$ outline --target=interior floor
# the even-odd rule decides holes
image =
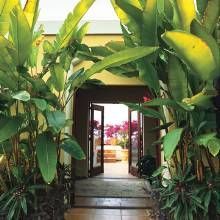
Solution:
[[[104,163],[104,173],[97,176],[95,177],[98,178],[137,178],[128,173],[128,161],[116,161],[118,162],[110,163]]]

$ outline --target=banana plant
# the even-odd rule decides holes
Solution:
[[[88,24],[78,25],[81,19],[91,6],[95,0],[80,0],[74,9],[67,17],[53,42],[48,41],[43,39],[43,28],[36,29],[35,25],[37,20],[38,14],[39,0],[27,0],[23,9],[19,1],[11,0],[0,2],[1,11],[0,18],[0,99],[1,103],[0,108],[0,152],[6,162],[4,185],[14,186],[12,175],[12,170],[16,167],[25,167],[24,172],[28,172],[34,169],[37,171],[34,175],[30,182],[35,185],[43,180],[48,184],[54,184],[60,180],[59,175],[59,171],[61,152],[64,151],[76,159],[80,160],[85,159],[85,155],[77,141],[74,137],[69,135],[64,132],[65,127],[71,126],[72,120],[68,119],[65,112],[66,106],[76,91],[88,81],[92,75],[105,69],[118,69],[130,62],[152,54],[158,49],[154,46],[136,46],[132,48],[124,48],[117,52],[101,58],[87,70],[82,69],[68,76],[71,63],[73,59],[84,45],[81,42],[88,28]],[[38,67],[38,58],[39,46],[43,44],[44,53],[41,71]],[[8,207],[15,207],[11,202],[18,201],[9,199],[7,206],[3,206],[6,212]],[[7,218],[11,220],[17,211],[14,208]],[[3,195],[1,202],[5,203],[5,195],[0,187],[0,191]],[[22,203],[16,203],[16,209],[22,210],[20,206]],[[69,95],[65,97],[67,90]]]
[[[145,81],[147,86],[150,87],[153,99],[140,105],[128,104],[131,109],[139,110],[148,117],[156,118],[160,119],[162,125],[153,130],[165,130],[165,134],[162,138],[164,155],[172,178],[180,167],[184,173],[188,164],[195,164],[196,168],[194,173],[197,179],[200,184],[204,183],[206,174],[204,168],[204,156],[207,162],[213,176],[219,175],[220,171],[214,166],[212,158],[218,159],[220,151],[220,141],[216,134],[213,130],[216,130],[215,113],[213,103],[213,99],[216,95],[216,91],[213,87],[213,80],[219,77],[220,69],[220,52],[215,33],[220,11],[220,0],[201,1],[186,0],[164,0],[158,1],[154,0],[134,1],[112,0],[112,4],[120,20],[124,39],[124,44],[128,47],[133,47],[136,45],[155,45],[159,47],[155,55],[133,62],[139,72],[139,77]],[[155,107],[159,109],[159,115],[151,112],[151,107]],[[207,211],[211,201],[209,200],[205,206]],[[187,219],[190,217],[184,215],[182,219]],[[168,112],[170,117],[164,117]],[[173,216],[177,216],[177,210]],[[167,198],[167,203],[171,202]],[[206,211],[203,215],[208,215]]]
[[[13,192],[25,186],[25,180],[21,182],[21,186],[17,187],[12,177],[14,167],[22,167],[24,172],[31,172],[35,170],[34,175],[30,177],[29,183],[35,185],[44,180],[46,184],[54,184],[62,180],[59,175],[60,160],[62,151],[66,152],[76,159],[80,160],[85,159],[86,156],[74,136],[65,133],[64,128],[71,126],[72,120],[67,118],[65,111],[68,103],[78,88],[82,87],[94,74],[105,69],[113,69],[118,70],[123,69],[127,65],[132,68],[132,72],[137,70],[130,64],[135,60],[152,55],[158,48],[153,46],[136,46],[132,48],[128,48],[124,47],[117,52],[113,51],[106,56],[98,59],[96,63],[86,70],[82,69],[68,76],[70,67],[72,61],[83,46],[82,40],[88,29],[88,24],[79,25],[80,20],[96,0],[80,0],[72,12],[70,12],[56,36],[56,39],[52,42],[43,39],[43,28],[36,29],[35,25],[36,23],[39,11],[39,0],[27,0],[23,9],[19,1],[1,1],[0,6],[1,11],[0,18],[0,112],[0,154],[3,155],[6,166],[4,166],[5,173],[4,186],[14,187]],[[27,214],[26,205],[16,197],[11,199],[13,195],[7,193],[8,189],[0,187],[0,191],[3,195],[0,200],[1,206],[6,211],[11,210],[8,215],[8,219],[12,219],[15,214],[23,210],[23,214]],[[42,68],[38,68],[38,58],[39,46],[43,44],[44,55],[42,61]],[[69,95],[64,97],[68,90]],[[19,190],[16,194],[20,196]]]

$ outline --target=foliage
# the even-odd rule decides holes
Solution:
[[[138,172],[140,175],[141,176],[147,177],[149,180],[150,178],[155,171],[156,169],[156,160],[153,156],[149,155],[144,155],[137,164],[138,170]]]
[[[83,46],[82,39],[86,33],[88,24],[80,25],[78,24],[95,0],[80,0],[74,9],[67,17],[59,31],[54,42],[50,42],[43,39],[43,28],[36,29],[35,25],[37,20],[39,0],[27,0],[24,9],[19,1],[13,1],[1,1],[0,6],[0,94],[0,152],[2,160],[0,175],[1,210],[8,212],[8,219],[18,219],[27,214],[30,206],[31,194],[35,193],[33,189],[38,189],[37,185],[45,183],[54,185],[63,183],[60,172],[61,160],[64,151],[74,158],[80,160],[85,159],[85,155],[75,137],[64,132],[71,125],[73,121],[67,118],[66,107],[78,88],[86,84],[92,75],[106,68],[120,68],[120,66],[154,53],[157,48],[144,46],[131,48],[123,48],[123,50],[100,59],[87,70],[82,69],[72,74],[69,70],[73,59],[82,51]],[[38,62],[38,58],[39,46],[42,44],[44,52],[41,67]],[[37,202],[32,205],[37,207]],[[92,53],[90,48],[88,53]]]
[[[162,180],[160,195],[162,206],[170,212],[170,219],[216,219],[219,208],[219,189],[216,188],[215,195],[211,196],[210,190],[206,195],[196,188],[207,187],[208,179],[216,180],[220,173],[220,168],[214,164],[220,164],[219,147],[219,124],[216,124],[215,115],[219,118],[219,75],[220,71],[219,58],[219,45],[217,40],[218,34],[220,7],[220,0],[200,1],[186,0],[188,1],[176,0],[165,1],[149,0],[137,1],[141,4],[134,4],[135,1],[112,0],[112,4],[121,22],[124,40],[123,44],[127,47],[142,46],[155,46],[160,47],[155,54],[131,63],[139,70],[139,77],[149,87],[152,99],[140,104],[128,103],[129,108],[140,111],[146,116],[160,120],[160,126],[151,130],[163,130],[162,146],[171,180]],[[215,79],[215,88],[212,86]],[[209,169],[209,175],[206,174]]]

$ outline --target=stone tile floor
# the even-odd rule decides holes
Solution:
[[[121,179],[117,178],[113,179],[100,178],[89,178],[87,179],[77,180],[75,186],[75,195],[77,196],[94,197],[101,197],[132,198],[140,197],[144,198],[146,197],[146,193],[145,189],[149,187],[149,182],[142,179],[135,178],[131,179]]]
[[[73,206],[80,208],[104,208],[117,208],[124,209],[128,208],[131,209],[135,209],[152,208],[154,205],[154,203],[152,199],[148,198],[96,198],[80,197],[76,197],[75,200],[75,205]]]
[[[65,214],[65,220],[154,220],[151,216],[150,210],[146,209],[102,209],[84,208],[74,208],[70,210]]]

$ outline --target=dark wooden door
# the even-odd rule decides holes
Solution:
[[[90,176],[94,176],[99,174],[104,173],[104,107],[102,106],[91,104],[90,110],[91,108],[90,129],[89,148],[90,148],[89,153],[90,151],[90,161],[89,159],[90,166],[89,164],[90,170]]]
[[[137,111],[133,111],[129,110],[129,171],[132,175],[137,176],[138,176],[138,171],[137,164],[140,159],[143,155],[143,134],[142,136],[143,130],[142,132],[143,124],[143,118],[141,114]]]

